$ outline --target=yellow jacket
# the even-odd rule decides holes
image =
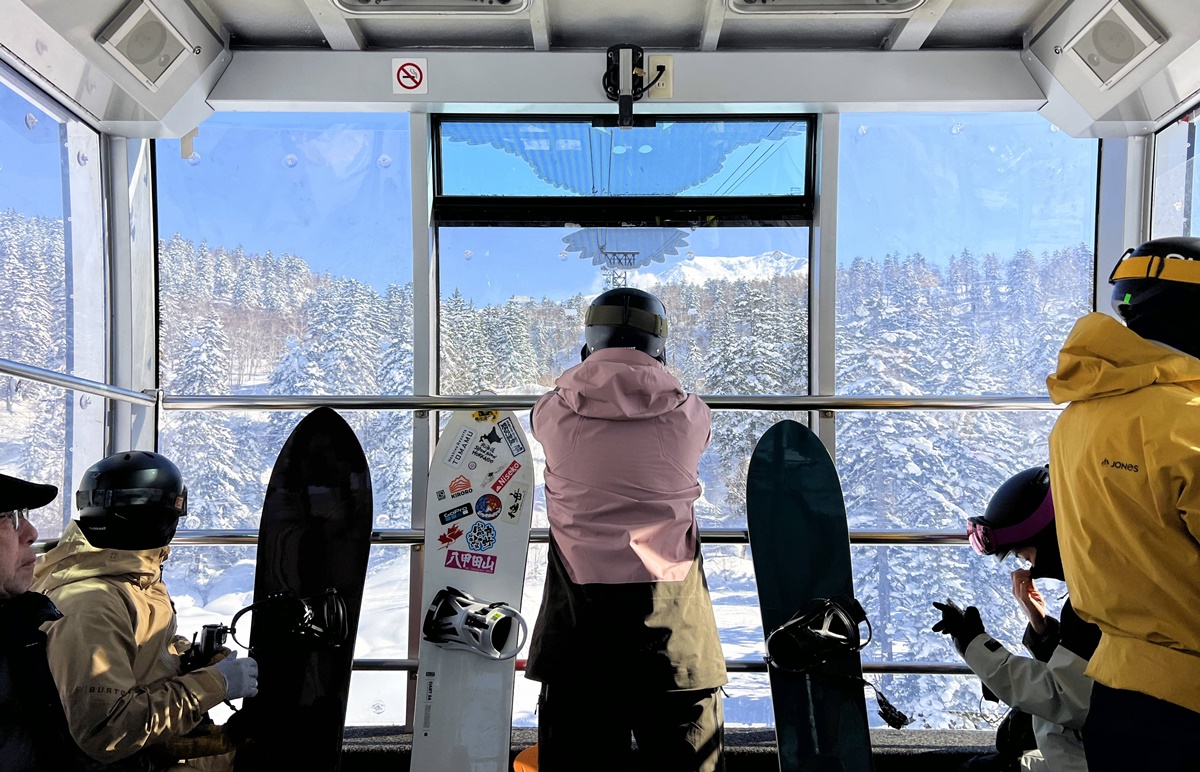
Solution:
[[[1099,625],[1103,636],[1086,672],[1091,678],[1112,688],[1139,691],[1200,713],[1200,359],[1144,339],[1108,315],[1093,312],[1077,321],[1059,354],[1056,372],[1046,382],[1055,403],[1069,402],[1050,435],[1050,472],[1062,558],[1073,605],[1081,618]]]
[[[194,729],[210,709],[226,698],[225,679],[211,667],[180,676],[179,646],[187,641],[176,637],[176,616],[161,576],[161,568],[170,548],[136,551],[97,549],[89,544],[75,523],[69,524],[59,544],[40,561],[35,573],[34,589],[46,593],[64,614],[64,618],[44,628],[48,634],[47,656],[73,736],[81,748],[96,760],[109,764],[128,757],[145,748],[161,745]]]

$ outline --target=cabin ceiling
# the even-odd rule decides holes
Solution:
[[[1189,0],[135,0],[0,0],[0,62],[60,97],[100,130],[123,136],[183,136],[215,111],[398,110],[451,113],[605,112],[612,109],[598,77],[608,65],[604,50],[619,44],[670,57],[672,91],[646,96],[657,114],[697,112],[1035,110],[1073,136],[1135,136],[1150,133],[1186,112],[1200,94],[1200,17]],[[392,83],[401,53],[423,76],[411,90]],[[159,45],[139,65],[124,55],[120,45]]]
[[[909,49],[1021,49],[1023,36],[1040,15],[1062,0],[878,0],[871,2],[840,0],[775,0],[752,4],[743,0],[507,0],[385,0],[379,3],[347,0],[205,0],[229,32],[231,48],[375,49],[379,48],[496,49],[571,51],[602,50],[619,41],[651,49],[690,51],[819,50],[868,50],[888,47],[905,28],[909,28]]]

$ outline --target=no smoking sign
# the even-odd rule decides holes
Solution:
[[[393,94],[428,94],[427,58],[393,58],[391,69],[392,84]]]

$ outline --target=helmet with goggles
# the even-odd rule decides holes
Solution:
[[[187,514],[187,490],[178,467],[163,455],[147,451],[127,451],[106,457],[85,471],[76,495],[79,528],[93,547],[129,550],[157,549],[166,546],[174,536],[179,519]]]
[[[1001,485],[992,496],[983,515],[969,518],[967,522],[967,536],[975,551],[984,555],[994,555],[1000,560],[1025,547],[1035,547],[1037,552],[1033,575],[1061,579],[1061,561],[1058,547],[1053,500],[1050,489],[1049,465],[1026,469],[1012,476]]]
[[[1169,237],[1151,240],[1125,252],[1110,274],[1109,281],[1113,286],[1112,304],[1114,309],[1132,331],[1144,338],[1171,346],[1194,356],[1200,357],[1200,335],[1196,335],[1195,326],[1187,323],[1200,300],[1200,237]]]

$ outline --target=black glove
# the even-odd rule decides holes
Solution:
[[[967,647],[974,638],[985,631],[978,609],[973,606],[968,607],[965,611],[948,599],[946,603],[933,602],[933,606],[942,612],[942,619],[933,625],[932,631],[942,633],[951,636],[960,654],[964,654]]]

